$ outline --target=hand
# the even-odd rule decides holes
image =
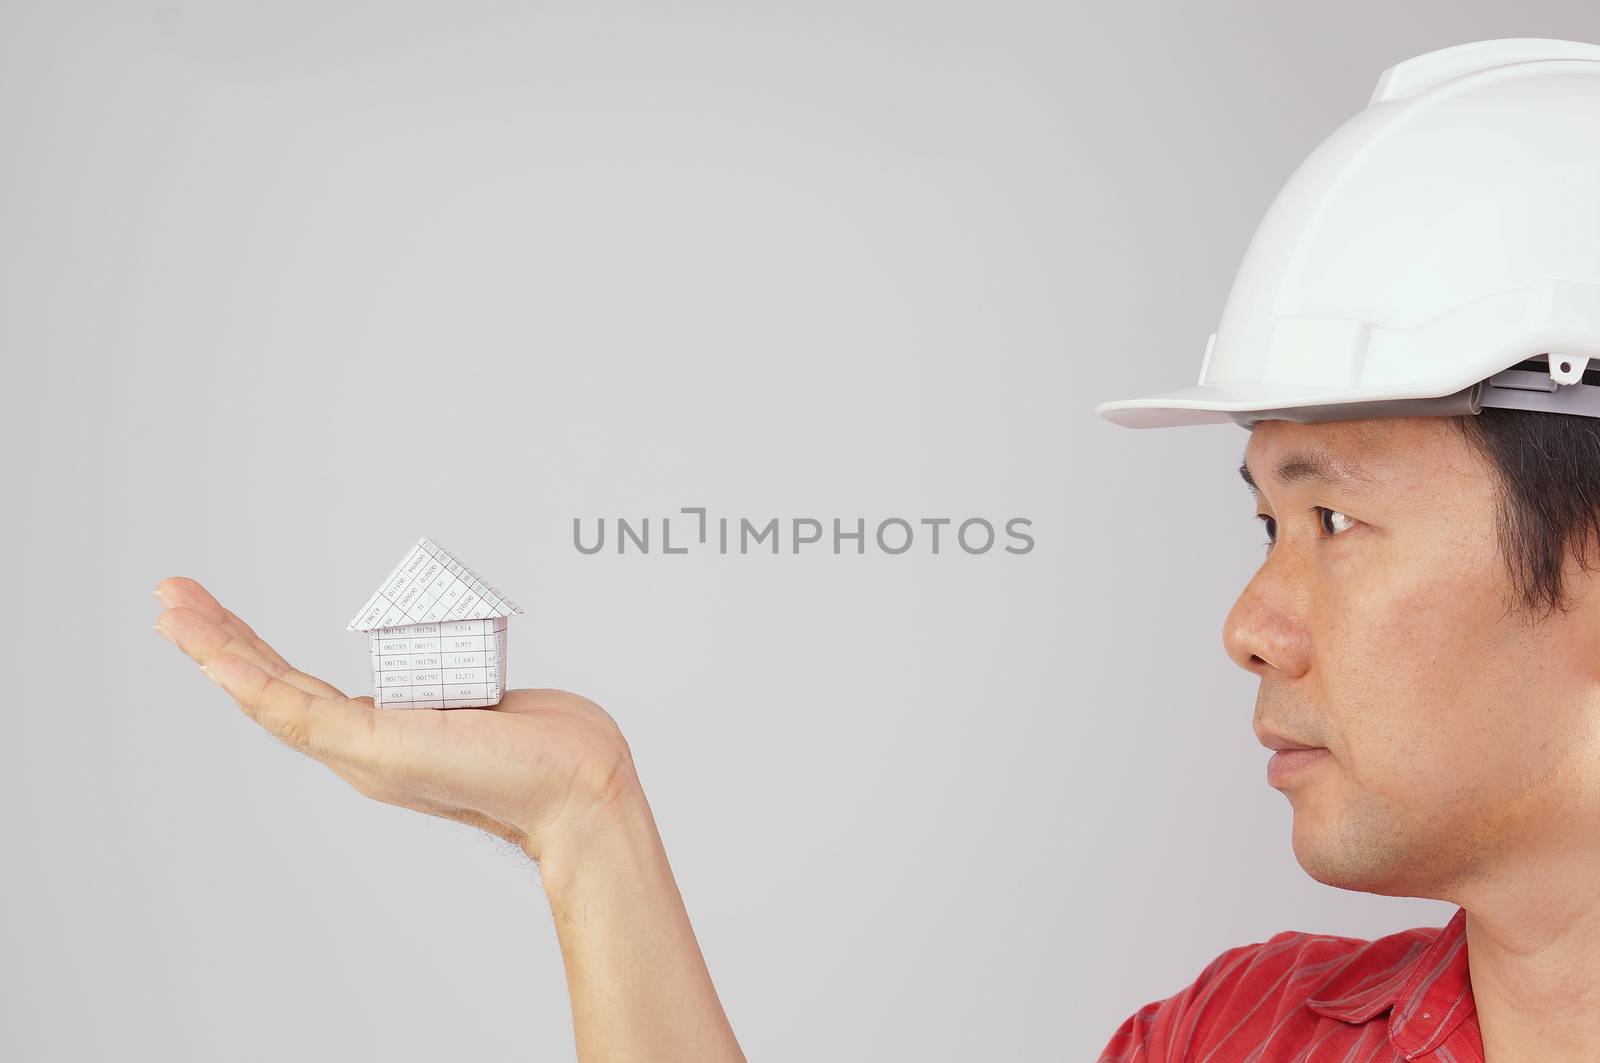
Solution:
[[[154,625],[232,696],[248,716],[291,747],[317,759],[367,797],[475,826],[516,844],[535,860],[585,831],[604,829],[612,820],[608,813],[643,799],[629,748],[614,720],[594,702],[562,690],[511,689],[496,707],[441,710],[375,708],[371,697],[348,698],[332,685],[295,669],[193,579],[174,577],[163,580],[154,592],[167,608]]]

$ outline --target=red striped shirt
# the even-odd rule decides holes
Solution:
[[[1372,940],[1284,931],[1263,942],[1231,948],[1212,961],[1194,982],[1172,997],[1145,1005],[1123,1023],[1099,1056],[1100,1063],[1366,1063],[1419,1060],[1429,1063],[1485,1063],[1470,981],[1463,908],[1442,928],[1414,928]]]

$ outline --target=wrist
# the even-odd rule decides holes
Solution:
[[[539,864],[541,882],[552,899],[584,888],[587,883],[619,875],[634,879],[664,860],[664,851],[652,812],[636,780],[588,806],[578,817],[554,830],[537,853],[528,852]]]

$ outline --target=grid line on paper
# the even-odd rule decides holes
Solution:
[[[410,546],[348,627],[369,633],[376,704],[397,709],[439,709],[494,705],[504,696],[506,681],[506,630],[510,616],[525,612],[437,543],[423,536]]]
[[[377,704],[397,709],[469,707],[495,704],[504,690],[498,674],[498,633],[503,633],[507,618],[484,618],[440,624],[404,625],[387,631],[398,631],[410,626],[429,630],[408,633],[405,637],[376,637],[378,662],[376,682]],[[383,642],[391,643],[385,654]],[[452,626],[466,630],[451,631]]]
[[[369,630],[408,624],[502,618],[525,611],[495,589],[436,542],[422,536],[407,552],[348,626],[352,630]],[[429,600],[427,592],[436,585],[442,574],[448,574],[451,579]],[[436,617],[432,616],[433,606],[447,602]]]

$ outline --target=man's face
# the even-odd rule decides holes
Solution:
[[[1442,417],[1410,417],[1304,424],[1271,419],[1255,425],[1244,455],[1263,520],[1264,560],[1226,618],[1223,642],[1235,663],[1261,677],[1253,726],[1329,751],[1280,782],[1294,809],[1293,843],[1297,859],[1311,876],[1330,885],[1379,893],[1448,898],[1495,873],[1593,845],[1595,763],[1600,763],[1600,621],[1589,578],[1571,565],[1566,579],[1575,607],[1538,620],[1517,606],[1497,530],[1496,470]]]

